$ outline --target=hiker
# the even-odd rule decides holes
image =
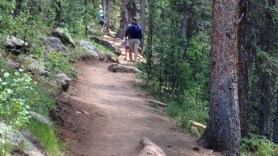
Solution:
[[[98,19],[98,21],[101,26],[101,33],[103,31],[104,25],[105,21],[104,23],[104,12],[102,8],[102,5],[99,5]]]
[[[131,49],[134,53],[134,60],[132,61],[137,62],[138,53],[138,49],[140,44],[140,41],[142,37],[142,34],[140,26],[137,24],[137,20],[136,17],[133,17],[131,22],[131,26],[127,28],[125,35],[125,41],[128,37],[129,47],[131,52]]]
[[[132,56],[132,51],[129,46],[129,43],[127,38],[126,37],[124,42],[125,48],[125,59],[123,60],[127,61],[127,52],[129,55],[129,61],[133,61]],[[129,24],[128,23],[128,27],[131,27],[133,25]]]

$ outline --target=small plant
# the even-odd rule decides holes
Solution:
[[[49,54],[48,61],[46,62],[46,66],[52,73],[56,74],[62,72],[63,72],[70,75],[74,77],[76,77],[76,73],[68,61],[68,59],[65,55],[64,57],[62,52],[55,52],[51,51]]]

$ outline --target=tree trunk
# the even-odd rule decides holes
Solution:
[[[103,10],[104,18],[106,18],[106,4],[107,4],[106,0],[101,0]]]
[[[127,13],[125,9],[125,0],[122,0],[121,12],[120,19],[120,25],[118,30],[116,34],[116,38],[120,38],[123,39],[125,34],[125,31],[127,27],[128,23],[127,17]]]
[[[260,120],[261,118],[260,127],[260,134],[264,136],[268,139],[272,138],[271,137],[271,105],[270,98],[271,100],[270,93],[270,81],[267,75],[263,73],[260,79],[261,83],[260,85],[262,90],[261,91],[261,110],[261,114]]]
[[[61,18],[62,8],[61,2],[56,0],[55,2],[56,4],[56,15],[54,24],[54,28],[60,27],[61,22]]]
[[[152,40],[153,34],[153,18],[154,4],[154,0],[150,0],[148,1],[149,5],[149,25],[148,42],[148,50],[146,55],[147,63],[146,68],[147,76],[147,80],[146,82],[148,86],[148,84],[150,79],[150,75],[152,70],[152,45],[153,47],[152,43],[153,39]]]
[[[248,132],[248,110],[247,112],[248,104],[248,66],[249,62],[248,60],[249,56],[248,54],[249,50],[248,39],[248,34],[249,30],[248,23],[248,16],[247,18],[248,12],[248,1],[250,0],[244,0],[239,4],[240,6],[240,21],[241,19],[239,26],[239,63],[239,83],[238,87],[239,91],[239,98],[240,114],[241,132],[241,136],[247,136]]]
[[[136,4],[136,0],[128,0],[127,7],[126,5],[128,16],[128,23],[132,22],[131,21],[132,16],[133,17],[136,17],[136,9],[137,11]]]
[[[199,141],[199,143],[207,148],[210,148],[223,153],[224,155],[233,156],[240,156],[239,146],[240,148],[240,131],[239,110],[238,99],[237,76],[237,22],[238,0],[213,0],[212,34],[211,61],[211,79],[210,96],[209,119],[207,128]]]
[[[142,34],[141,45],[142,50],[144,46],[144,40],[145,26],[145,21],[146,7],[146,0],[141,0],[141,5],[140,9],[141,13],[141,26]]]
[[[110,25],[110,0],[107,0],[107,17],[106,28],[106,32],[109,33]]]
[[[16,7],[14,11],[14,16],[18,16],[20,13],[22,6],[22,4],[23,0],[17,0],[16,3]]]
[[[186,36],[187,30],[187,20],[186,11],[183,11],[182,13],[181,26],[181,30],[183,37],[185,37],[186,39],[187,34]]]
[[[278,93],[277,91],[276,98],[276,108],[275,119],[273,133],[273,138],[272,138],[274,143],[277,144],[278,144]]]

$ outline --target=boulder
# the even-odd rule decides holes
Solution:
[[[27,42],[20,39],[16,37],[11,35],[12,36],[8,36],[7,39],[6,46],[7,50],[11,52],[16,55],[18,55],[22,53],[25,53],[27,49],[29,46],[29,44]]]
[[[46,155],[42,153],[35,145],[32,141],[32,140],[27,139],[22,133],[20,133],[12,131],[7,131],[7,125],[2,123],[1,125],[0,123],[0,130],[1,132],[5,132],[8,139],[9,143],[15,146],[21,146],[19,145],[23,143],[24,145],[24,149],[22,149],[21,154],[31,156],[42,156]],[[0,141],[2,141],[2,139],[6,139],[0,137]]]
[[[108,41],[98,37],[94,36],[90,38],[95,41],[97,43],[101,44],[105,46],[109,49],[113,51],[113,52],[119,56],[120,54],[121,56],[122,51],[117,47],[112,44]]]
[[[102,52],[92,44],[91,43],[87,41],[81,40],[79,43],[83,49],[85,49],[89,54],[91,56],[95,59],[100,60],[100,55],[98,54],[105,54]],[[101,55],[101,57],[105,57],[103,56]]]
[[[113,72],[117,72],[130,73],[136,73],[141,72],[140,70],[135,67],[123,65],[121,64],[113,63],[115,64],[112,64],[108,66],[109,71]]]
[[[144,147],[142,151],[139,154],[139,156],[167,156],[165,152],[158,146],[155,144],[149,139],[144,137],[143,139],[142,137],[141,143]]]
[[[55,37],[47,37],[43,39],[45,40],[44,41],[46,53],[46,57],[48,57],[50,51],[58,52],[62,52],[64,56],[66,56],[70,54],[68,53],[66,48],[65,45],[63,45],[59,38]]]
[[[75,47],[75,43],[71,36],[70,37],[69,33],[65,32],[64,30],[60,28],[57,28],[53,30],[52,35],[59,38],[63,44],[68,44],[73,46],[74,47]]]
[[[50,74],[46,69],[44,65],[44,62],[42,61],[40,61],[30,57],[24,57],[24,59],[23,57],[21,61],[24,63],[22,65],[23,69],[27,70],[33,73],[36,73],[42,76],[48,76]]]
[[[55,79],[57,83],[61,89],[61,90],[65,92],[69,89],[70,84],[71,83],[69,82],[73,80],[64,73],[58,73],[55,77]]]

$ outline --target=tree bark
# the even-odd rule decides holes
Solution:
[[[107,0],[107,17],[106,28],[106,32],[109,33],[110,25],[110,0]]]
[[[19,15],[22,7],[22,4],[23,0],[17,0],[16,3],[16,7],[14,11],[14,15],[15,17]]]
[[[126,6],[128,15],[128,23],[132,22],[131,21],[131,18],[134,17],[136,17],[137,14],[136,13],[137,8],[136,7],[136,0],[128,0],[128,2]]]
[[[210,96],[209,119],[207,128],[198,142],[206,148],[210,148],[223,153],[224,155],[231,156],[240,156],[239,146],[240,148],[240,129],[239,110],[238,99],[237,76],[237,22],[238,0],[213,0],[212,34],[211,61],[211,79]]]
[[[144,46],[144,40],[145,26],[145,21],[146,7],[146,0],[141,0],[141,5],[140,9],[141,13],[141,26],[142,34],[141,45],[142,50]]]
[[[274,143],[277,144],[278,144],[278,93],[277,91],[276,100],[276,108],[275,119],[273,133],[273,138],[272,138]]]
[[[61,21],[62,7],[61,2],[59,0],[57,1],[58,0],[55,1],[56,5],[56,15],[54,24],[54,28],[60,27]]]
[[[148,86],[148,84],[150,79],[150,75],[152,70],[152,48],[153,44],[152,46],[153,38],[153,18],[154,4],[154,0],[150,0],[148,1],[149,5],[149,25],[148,30],[149,28],[148,39],[148,50],[146,55],[147,63],[146,68],[147,76],[147,80],[146,82]]]
[[[240,114],[241,132],[241,136],[247,136],[248,132],[248,110],[247,112],[248,104],[248,66],[249,62],[248,59],[249,57],[248,52],[249,54],[248,35],[249,30],[248,23],[248,2],[250,0],[244,0],[239,4],[240,6],[240,11],[239,36],[239,83],[238,87],[239,91],[239,98]]]
[[[116,34],[116,38],[120,38],[122,39],[124,38],[126,27],[127,29],[128,22],[127,17],[128,19],[127,15],[127,11],[125,9],[125,0],[122,0],[121,12],[120,17],[120,25],[118,30]]]

